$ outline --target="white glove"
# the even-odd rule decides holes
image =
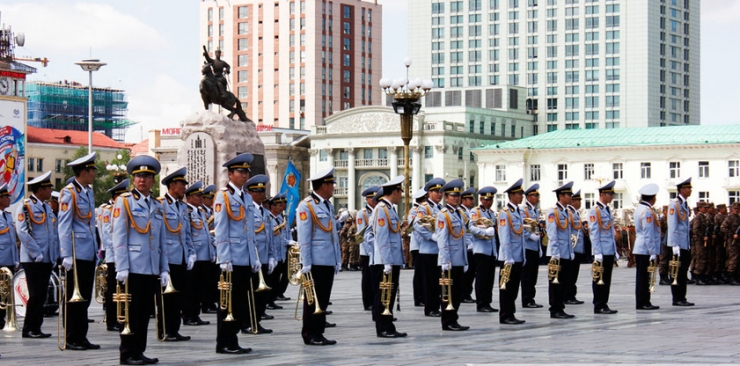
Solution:
[[[312,265],[302,266],[300,273],[303,274],[309,273],[311,270]]]
[[[600,263],[603,262],[603,255],[599,254],[595,254],[597,255],[594,255],[594,259],[595,261]]]
[[[451,264],[449,263],[445,263],[441,265],[441,269],[444,271],[446,271],[450,270],[451,266]]]
[[[390,274],[392,269],[392,265],[390,264],[385,264],[384,267],[384,273],[386,274]]]
[[[194,254],[193,254],[189,256],[187,260],[187,266],[186,270],[188,270],[188,271],[193,269],[197,256]]]
[[[466,248],[467,248],[468,251],[471,251],[473,248],[473,244],[471,243],[469,244],[468,244]]]
[[[20,268],[20,264],[19,262],[15,262],[14,265],[14,266],[16,270],[16,271]]]
[[[466,264],[464,267],[464,272],[467,272],[469,268],[468,264],[467,266]]]
[[[673,250],[673,255],[676,255],[680,257],[680,247],[678,246],[673,246],[672,249],[673,247],[672,252]]]
[[[541,244],[538,249],[539,249],[539,257],[542,258],[543,256],[543,252]]]
[[[341,268],[341,263],[337,263],[335,267],[335,275],[336,275],[340,272]]]
[[[347,211],[345,211],[340,215],[339,220],[343,222],[346,220],[349,215]]]
[[[221,263],[220,265],[220,268],[222,271],[231,272],[233,271],[233,267],[231,263],[229,262],[225,263]]]
[[[436,232],[432,234],[431,239],[431,240],[436,242],[438,239],[438,237],[437,232]]]
[[[120,270],[122,271],[117,271],[116,276],[116,280],[120,282],[125,282],[127,279],[129,275],[129,271],[127,270]]]
[[[495,234],[495,229],[492,227],[488,227],[490,228],[485,229],[485,232],[486,236],[494,236]]]
[[[532,241],[539,241],[539,235],[535,233],[531,233],[529,239]]]
[[[166,287],[168,283],[169,283],[171,279],[170,278],[169,272],[165,272],[167,271],[160,273],[160,281],[161,287]]]
[[[261,267],[261,264],[258,260],[252,267],[253,273],[256,273],[260,271]]]
[[[512,259],[507,259],[504,263],[508,265],[512,265],[516,262]]]
[[[73,267],[73,261],[72,257],[64,257],[62,262],[62,266],[68,271],[72,269]]]
[[[651,255],[649,259],[650,261],[654,261],[656,259],[656,255],[654,254],[652,255]]]
[[[615,252],[615,261],[619,260],[620,258],[620,257],[619,253]]]
[[[37,263],[42,262],[44,258],[43,254],[40,254],[35,258],[34,262]]]
[[[571,253],[570,258],[572,261],[575,257],[575,253]]]
[[[552,258],[556,260],[560,260],[560,256],[559,254],[555,254],[551,256],[553,257]]]
[[[273,258],[269,258],[268,263],[268,274],[271,274],[275,268],[277,264],[277,261]]]

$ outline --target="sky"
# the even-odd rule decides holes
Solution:
[[[28,79],[45,81],[76,80],[87,86],[88,75],[73,63],[90,58],[97,58],[108,64],[92,75],[95,87],[109,87],[126,90],[129,106],[128,119],[140,123],[127,131],[126,141],[137,142],[152,128],[178,127],[180,120],[202,108],[198,90],[202,58],[198,32],[199,0],[115,0],[79,1],[72,0],[38,1],[0,0],[0,21],[26,36],[26,46],[16,49],[16,57],[46,57],[51,61],[45,69],[36,63],[27,63],[39,70]],[[701,7],[701,90],[701,124],[740,124],[740,118],[729,104],[740,100],[740,67],[736,66],[740,56],[740,0],[703,0]],[[383,6],[383,77],[399,78],[405,76],[403,60],[407,55],[407,0],[378,0]],[[429,79],[431,75],[410,75]],[[229,0],[217,0],[223,4]]]

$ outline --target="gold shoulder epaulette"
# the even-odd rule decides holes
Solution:
[[[120,193],[120,197],[127,197],[131,196],[131,193],[129,192],[125,192],[121,194]]]

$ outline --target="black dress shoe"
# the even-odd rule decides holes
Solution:
[[[207,308],[202,310],[202,313],[207,314],[214,314],[218,313],[218,309],[214,308]]]
[[[88,320],[87,318],[88,323],[93,323],[96,321],[93,319],[88,318]]]
[[[539,304],[538,304],[534,302],[530,302],[530,303],[523,305],[523,308],[541,308],[544,306]]]
[[[594,310],[594,314],[615,314],[619,311],[615,310],[613,310],[607,307],[607,308],[596,309]]]
[[[326,323],[325,321],[325,328],[329,328],[336,327],[336,323],[331,323],[327,321]]]
[[[41,331],[37,332],[30,331],[32,332],[27,332],[22,334],[22,338],[47,338],[51,337],[51,334],[40,332]]]
[[[274,316],[267,314],[263,314],[261,318],[261,320],[270,320],[274,319]]]
[[[500,324],[516,325],[525,323],[525,321],[524,320],[520,320],[516,318],[513,316],[503,319],[500,319]]]
[[[649,305],[643,305],[641,306],[637,306],[636,309],[639,310],[656,310],[660,308],[659,306]]]
[[[87,339],[85,339],[81,344],[87,348],[88,349],[98,349],[102,348],[99,346],[101,345],[93,344]]]
[[[441,317],[441,313],[438,311],[433,311],[429,313],[424,316],[433,317]]]
[[[477,312],[491,313],[498,312],[498,310],[489,306],[485,306],[483,307],[479,308],[478,307]]]
[[[689,284],[694,284],[697,282],[694,279],[690,278],[688,278],[686,283]]]
[[[333,314],[333,311],[331,310],[325,310],[324,313],[325,315],[329,315]]]
[[[249,353],[253,350],[250,348],[242,348],[238,346],[234,348],[226,347],[217,347],[216,349],[216,353],[225,354],[244,354]]]
[[[183,321],[184,326],[185,325],[192,326],[209,325],[210,323],[210,321],[203,321],[202,319],[198,318],[194,319],[188,319]]]
[[[118,324],[111,326],[107,326],[107,331],[111,331],[120,332],[122,328],[123,327],[119,324]]]
[[[570,299],[568,300],[567,300],[563,303],[570,305],[577,305],[584,304],[584,301],[582,301],[575,299]]]
[[[157,358],[149,358],[142,354],[140,357],[141,359],[145,361],[146,364],[155,364],[159,362],[159,359]]]
[[[291,299],[288,297],[283,296],[285,295],[280,295],[276,297],[276,300],[281,301],[288,301]]]
[[[83,351],[88,349],[84,344],[78,343],[66,343],[66,345],[65,349],[68,350],[74,350]]]
[[[268,334],[273,332],[273,330],[265,328],[258,324],[258,331],[255,333],[252,332],[252,328],[250,327],[245,328],[240,331],[244,334],[250,333],[255,334]]]
[[[318,346],[331,345],[336,344],[336,340],[329,340],[323,337],[317,337],[311,339],[307,342],[305,344]]]
[[[415,303],[415,307],[421,307],[425,306],[423,302],[417,302],[419,303]]]
[[[334,304],[330,301],[327,303],[327,306],[332,305]]]
[[[453,324],[446,325],[442,327],[443,330],[452,331],[465,331],[471,328],[468,326],[462,326],[457,323],[453,323]]]
[[[367,311],[372,311],[372,306],[367,306],[369,307],[364,307],[364,310]]]
[[[550,317],[556,319],[567,319],[574,318],[574,315],[571,315],[564,312],[562,311],[558,311],[560,312],[551,313]]]
[[[191,339],[191,337],[189,336],[183,336],[178,333],[174,333],[176,334],[167,334],[164,340],[166,342],[186,341],[187,341]]]
[[[696,304],[687,301],[685,300],[680,300],[682,301],[673,302],[673,306],[693,306]]]
[[[661,278],[659,282],[659,285],[670,285],[673,283],[667,278]]]
[[[462,300],[463,303],[475,303],[476,301],[470,297],[467,297]]]
[[[283,309],[283,307],[278,305],[273,302],[266,305],[266,308],[269,309],[274,310]]]
[[[408,333],[392,332],[384,331],[379,334],[377,334],[377,337],[384,338],[397,338],[406,337]]]
[[[123,365],[145,365],[146,363],[145,359],[140,358],[128,357],[130,358],[120,360],[120,364]]]

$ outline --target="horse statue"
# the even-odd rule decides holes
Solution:
[[[232,119],[234,115],[237,115],[240,121],[245,122],[250,121],[247,117],[241,106],[241,103],[237,97],[232,93],[228,91],[225,92],[225,97],[222,98],[216,79],[209,63],[204,63],[201,71],[204,76],[201,80],[200,85],[200,94],[206,110],[208,109],[210,104],[215,104],[224,108],[230,112],[228,118]]]

